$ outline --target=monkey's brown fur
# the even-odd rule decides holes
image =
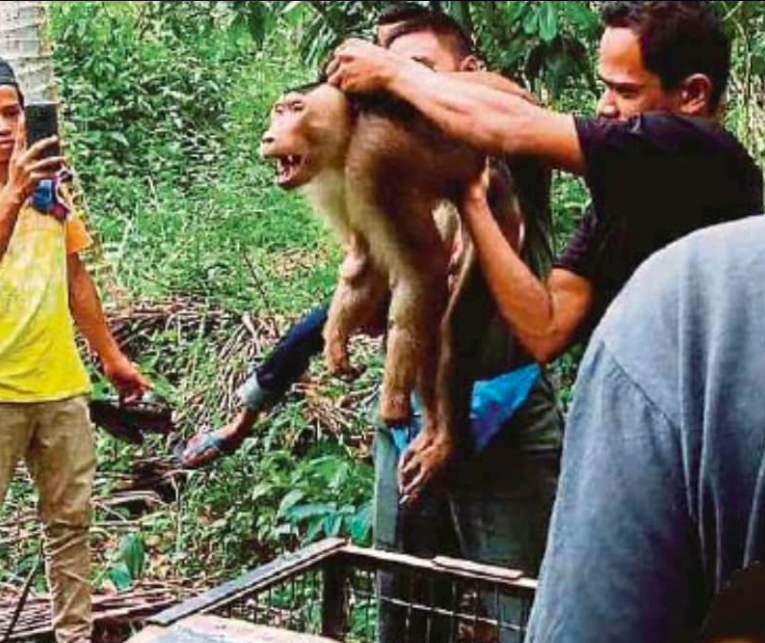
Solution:
[[[411,415],[410,394],[416,389],[424,409],[423,431],[412,450],[425,449],[440,433],[450,435],[452,424],[447,388],[450,365],[449,302],[448,277],[453,240],[463,234],[454,208],[469,182],[476,180],[486,168],[485,155],[467,145],[455,143],[411,108],[383,97],[369,98],[358,104],[330,85],[323,84],[285,94],[272,109],[270,128],[263,138],[261,155],[279,162],[278,184],[285,189],[303,188],[313,206],[331,226],[347,251],[324,332],[326,362],[333,373],[349,372],[348,342],[351,336],[371,324],[389,299],[387,349],[380,410],[382,420],[391,425],[407,423]],[[502,222],[508,230],[517,229],[519,214],[511,182],[505,177],[494,189],[504,190]],[[501,77],[485,73],[462,74],[464,78],[518,94],[518,87]],[[461,281],[475,263],[469,245],[463,244],[467,254],[452,299],[458,296]]]

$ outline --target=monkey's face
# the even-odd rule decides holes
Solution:
[[[305,186],[325,170],[342,168],[350,134],[350,119],[347,101],[342,93],[327,85],[321,85],[308,93],[290,92],[279,99],[272,109],[269,128],[262,138],[260,151],[262,157],[276,162],[276,184],[283,189],[289,190]]]

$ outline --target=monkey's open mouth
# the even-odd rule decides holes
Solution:
[[[298,175],[303,165],[304,157],[296,155],[288,155],[290,156],[279,157],[276,159],[277,165],[277,177],[276,181],[279,186],[284,187],[289,187],[290,185]]]

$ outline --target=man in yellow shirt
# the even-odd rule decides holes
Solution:
[[[90,392],[89,378],[76,348],[73,320],[101,359],[105,372],[124,397],[140,394],[150,386],[117,345],[106,324],[98,294],[78,255],[92,243],[80,219],[74,214],[63,220],[32,208],[29,201],[39,181],[55,178],[64,158],[41,159],[41,153],[56,141],[50,138],[26,149],[22,96],[11,67],[0,58],[0,505],[20,460],[24,460],[39,492],[39,515],[44,527],[47,571],[52,598],[53,621],[58,643],[81,643],[91,641],[91,617],[88,533],[90,524],[92,483],[95,470],[95,455],[86,395]]]

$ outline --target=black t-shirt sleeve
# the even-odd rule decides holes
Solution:
[[[592,280],[595,267],[594,244],[594,238],[596,221],[594,212],[589,210],[581,219],[575,232],[564,251],[554,262],[553,267],[570,271],[581,277]]]
[[[683,144],[673,124],[665,123],[661,117],[646,118],[640,117],[625,122],[608,119],[592,119],[576,118],[575,124],[586,167],[585,178],[597,208],[606,212],[611,209],[602,207],[616,202],[621,202],[641,184],[650,185],[652,178],[652,159],[667,157],[667,148]]]

